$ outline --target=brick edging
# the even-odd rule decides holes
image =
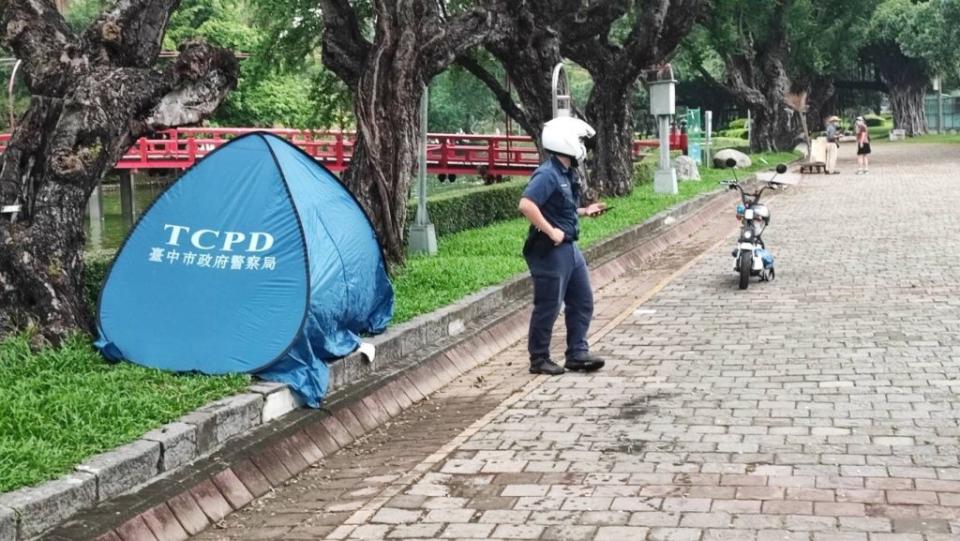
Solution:
[[[117,504],[137,517],[111,528],[101,539],[178,539],[198,525],[216,521],[306,469],[309,465],[355,440],[525,336],[530,286],[529,275],[522,275],[475,294],[451,306],[400,325],[379,339],[378,363],[367,363],[356,354],[332,364],[336,385],[330,397],[331,415],[317,410],[303,411],[286,386],[263,382],[252,385],[249,392],[214,402],[146,435],[142,439],[85,461],[74,473],[55,481],[0,496],[0,541],[27,540],[93,506],[111,510],[116,522]],[[635,265],[685,237],[729,203],[723,189],[694,198],[654,216],[643,223],[585,250],[595,287],[602,287]],[[47,539],[90,539],[104,519],[101,513],[90,512],[92,519],[68,522]],[[426,346],[426,339],[449,343],[424,359],[413,358]],[[163,479],[191,478],[188,490],[175,490]],[[194,469],[202,461],[201,476],[185,475],[182,466],[190,462]],[[252,450],[249,458],[222,449],[228,439],[235,449]],[[118,495],[149,484],[143,497]],[[466,331],[469,321],[491,320],[472,333]],[[153,493],[161,490],[177,495],[158,503]],[[261,442],[280,440],[260,450]]]

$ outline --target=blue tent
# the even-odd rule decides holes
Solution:
[[[271,134],[255,133],[230,141],[194,166],[156,200],[129,235],[111,268],[100,296],[98,349],[108,358],[178,372],[194,371],[210,374],[252,372],[265,379],[287,383],[310,407],[318,407],[327,389],[328,373],[325,361],[347,355],[358,347],[360,333],[382,333],[393,313],[393,292],[374,230],[358,203],[333,174],[292,144]]]

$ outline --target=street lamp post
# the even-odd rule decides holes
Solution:
[[[409,249],[411,253],[415,253],[431,255],[436,255],[438,251],[436,234],[434,225],[430,221],[427,206],[427,134],[429,91],[425,86],[422,96],[420,110],[420,119],[421,123],[418,153],[419,165],[417,189],[417,196],[418,204],[414,224],[410,225],[409,238]]]
[[[652,76],[648,76],[648,83],[651,113],[657,118],[660,138],[660,157],[654,179],[654,190],[658,193],[678,194],[678,189],[676,173],[670,162],[670,143],[669,138],[670,120],[675,114],[675,88],[676,82],[669,64],[652,73]]]

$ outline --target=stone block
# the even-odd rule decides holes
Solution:
[[[17,535],[17,519],[16,514],[12,509],[5,507],[0,507],[0,541],[16,541]]]
[[[174,422],[147,433],[142,439],[159,443],[161,448],[160,468],[161,472],[172,470],[191,461],[198,456],[197,439],[198,426],[180,422]]]
[[[233,436],[244,433],[251,428],[260,424],[263,405],[263,396],[253,393],[248,393],[235,396],[216,402],[216,434],[217,442],[221,444]]]
[[[154,441],[140,440],[132,443],[93,457],[77,467],[77,471],[89,473],[95,475],[97,480],[97,495],[98,501],[104,501],[124,493],[156,476],[159,470],[161,447],[159,443]]]
[[[195,442],[197,455],[201,455],[206,454],[214,450],[218,446],[216,429],[217,421],[215,412],[209,410],[201,409],[190,413],[179,419],[180,423],[191,425],[195,427]]]
[[[0,496],[0,508],[13,509],[19,516],[19,539],[27,539],[35,537],[63,522],[77,512],[90,507],[96,502],[97,488],[96,478],[93,474],[76,472],[38,486],[20,489]]]

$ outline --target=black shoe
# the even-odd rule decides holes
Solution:
[[[548,358],[540,358],[538,359],[531,359],[530,373],[535,374],[560,375],[565,372],[564,368],[555,363]]]
[[[591,372],[601,369],[605,364],[604,360],[594,355],[587,352],[583,352],[567,358],[564,366],[567,370],[574,371],[580,371]]]

